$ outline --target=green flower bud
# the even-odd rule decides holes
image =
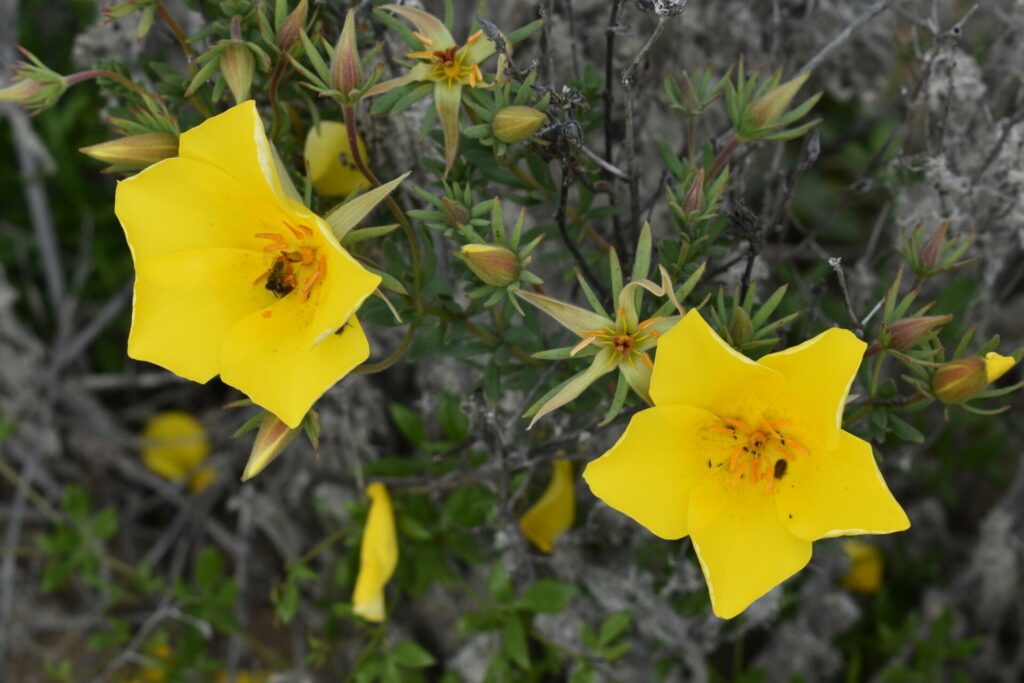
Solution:
[[[509,143],[521,142],[527,139],[536,132],[547,119],[545,114],[533,108],[524,106],[508,106],[497,112],[492,121],[492,128],[495,138],[502,142]]]
[[[220,66],[221,72],[237,104],[249,99],[250,90],[252,84],[255,66],[255,60],[253,54],[243,42],[235,42],[225,48],[220,59]]]
[[[178,156],[178,138],[168,133],[147,133],[138,135],[123,137],[78,149],[82,153],[111,165],[111,170],[140,170],[166,158]]]
[[[495,244],[470,244],[462,247],[460,255],[469,267],[484,283],[495,286],[504,287],[518,280],[522,268],[518,256],[508,248]]]
[[[305,26],[307,18],[308,8],[308,0],[301,0],[297,7],[289,14],[279,28],[276,35],[276,42],[278,47],[283,51],[287,51],[299,42],[301,33]]]
[[[274,415],[268,412],[264,416],[258,431],[248,460],[242,476],[242,481],[246,481],[257,475],[283,451],[300,432],[301,427],[291,428]]]
[[[941,326],[946,324],[954,318],[952,314],[937,316],[922,316],[903,319],[888,325],[883,325],[883,345],[887,348],[898,350],[904,350],[914,347],[923,339]]]
[[[739,346],[750,340],[754,333],[752,322],[745,309],[741,307],[736,307],[733,318],[729,326],[729,334],[734,345]]]
[[[340,36],[335,48],[330,68],[331,87],[347,95],[361,86],[362,82],[361,64],[355,34],[355,25],[354,10],[349,10]]]
[[[470,210],[460,202],[451,199],[447,197],[442,197],[441,199],[445,221],[449,226],[454,227],[467,224],[471,218]]]

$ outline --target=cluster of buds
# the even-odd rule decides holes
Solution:
[[[819,118],[789,128],[809,112],[821,96],[820,92],[810,97],[794,108],[790,109],[793,99],[810,75],[809,70],[784,83],[781,82],[781,68],[762,82],[759,71],[755,71],[748,79],[745,75],[742,58],[737,69],[736,85],[730,80],[726,82],[725,98],[726,106],[734,127],[736,138],[741,141],[768,140],[790,140],[803,135],[819,123]]]
[[[907,261],[916,278],[916,284],[920,284],[923,280],[961,267],[975,261],[977,257],[969,258],[962,258],[973,241],[973,233],[948,237],[949,223],[944,220],[928,239],[924,239],[923,220],[907,233],[903,235],[902,243],[898,251]]]
[[[707,310],[710,323],[722,339],[738,350],[747,353],[755,351],[766,351],[780,342],[778,337],[772,336],[783,326],[794,320],[800,312],[793,313],[777,320],[772,320],[772,315],[784,298],[789,285],[783,285],[777,289],[760,305],[756,304],[757,294],[756,283],[752,283],[741,298],[739,284],[729,299],[725,298],[724,289],[720,287],[715,301]]]
[[[418,187],[413,190],[423,199],[434,207],[433,209],[407,211],[409,216],[423,221],[429,228],[440,231],[447,237],[453,237],[464,232],[465,226],[474,230],[486,229],[491,222],[492,205],[493,201],[489,199],[476,203],[473,200],[472,189],[468,183],[463,186],[442,180],[445,196],[437,197]]]
[[[103,171],[109,173],[141,170],[164,159],[178,155],[180,129],[176,118],[167,108],[163,102],[147,94],[142,94],[142,106],[128,110],[131,118],[111,117],[108,122],[121,137],[78,149],[82,153],[110,165]]]
[[[711,220],[717,216],[730,179],[729,168],[723,169],[713,181],[709,182],[704,168],[690,168],[685,179],[669,197],[668,205],[673,214],[682,226],[687,227]]]
[[[525,221],[525,208],[521,211],[511,232],[506,231],[499,198],[493,198],[491,206],[491,240],[486,240],[468,224],[457,224],[457,229],[470,242],[461,247],[457,255],[483,284],[469,292],[470,298],[484,298],[484,306],[492,306],[506,296],[515,308],[522,312],[513,294],[524,283],[538,285],[544,281],[526,269],[532,259],[531,254],[544,236],[540,235],[525,245],[521,245],[523,225]]]
[[[312,69],[306,67],[289,54],[288,58],[294,67],[302,73],[307,80],[307,85],[322,96],[330,97],[343,106],[352,106],[367,96],[368,91],[376,84],[382,73],[382,65],[375,66],[368,79],[363,76],[363,62],[360,57],[356,36],[355,11],[349,9],[340,35],[331,55],[330,62],[326,62],[316,46],[303,29],[299,31],[299,36],[305,55],[309,59]]]
[[[249,98],[258,58],[262,72],[270,71],[270,57],[254,42],[243,40],[241,32],[241,16],[235,15],[231,22],[231,38],[220,41],[195,60],[201,65],[186,91],[184,96],[189,97],[208,79],[218,70],[220,75],[214,88],[213,99],[218,99],[224,85],[228,86],[237,104]]]
[[[537,358],[555,360],[579,357],[592,359],[588,367],[555,387],[541,398],[523,415],[532,418],[531,427],[540,418],[573,400],[604,375],[618,370],[618,385],[612,403],[601,424],[607,424],[619,413],[630,389],[646,403],[651,404],[649,392],[653,366],[649,353],[656,345],[659,337],[679,321],[684,312],[679,302],[690,294],[703,273],[704,265],[698,267],[679,288],[675,288],[665,267],[660,267],[661,285],[647,279],[651,254],[651,227],[645,223],[638,241],[631,281],[623,286],[623,275],[615,249],[609,251],[610,275],[615,312],[610,314],[578,271],[576,275],[592,309],[588,310],[544,295],[518,290],[516,294],[548,315],[581,338],[575,346],[552,349],[534,354]],[[641,320],[640,309],[644,290],[654,295],[668,299],[648,318]]]
[[[713,84],[710,67],[706,67],[696,75],[696,82],[692,79],[687,71],[683,71],[681,75],[682,87],[671,74],[665,78],[663,84],[665,93],[672,108],[681,112],[688,118],[694,118],[699,115],[719,97],[726,83],[731,78],[732,66],[723,77]]]
[[[38,113],[54,106],[71,84],[67,78],[50,69],[33,54],[20,46],[17,48],[30,62],[19,61],[12,68],[13,76],[11,85],[0,89],[0,102],[14,102],[34,113]]]

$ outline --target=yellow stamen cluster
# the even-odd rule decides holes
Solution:
[[[312,229],[304,225],[294,226],[288,223],[283,224],[299,243],[297,246],[291,245],[283,233],[258,233],[253,236],[258,239],[270,241],[262,250],[275,256],[271,267],[254,280],[253,285],[266,281],[264,287],[278,297],[286,296],[298,288],[302,302],[307,299],[316,283],[322,281],[326,274],[326,256],[318,253],[317,248],[300,242],[313,237],[314,233]],[[300,288],[300,274],[304,277]],[[269,315],[268,310],[263,315]]]
[[[730,452],[726,459],[719,463],[718,467],[725,466],[732,474],[729,484],[736,486],[742,478],[756,484],[763,483],[766,492],[771,492],[776,481],[781,480],[787,473],[789,462],[801,455],[808,456],[810,451],[791,437],[781,433],[789,425],[781,422],[769,422],[762,417],[755,429],[740,419],[722,418],[722,425],[709,428],[713,432],[727,435],[732,443]],[[713,463],[709,458],[708,467],[712,467]]]
[[[483,82],[483,75],[478,65],[465,63],[466,53],[465,49],[456,44],[446,49],[433,51],[429,50],[408,53],[406,56],[413,59],[424,59],[433,63],[433,68],[427,79],[446,83],[450,86],[457,84],[464,84],[474,87]],[[413,35],[428,48],[434,45],[434,40],[414,31]],[[478,42],[483,35],[482,31],[478,31],[467,39],[465,48]]]

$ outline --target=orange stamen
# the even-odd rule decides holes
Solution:
[[[306,236],[311,236],[314,234],[312,229],[304,224],[300,224],[299,223],[298,228],[306,234]]]
[[[288,246],[288,244],[283,242],[277,242],[277,243],[265,246],[262,250],[266,252],[277,251],[285,250]]]
[[[740,429],[744,431],[749,431],[749,427],[742,421],[730,418],[722,418],[725,423],[734,427]]]
[[[591,343],[596,340],[596,336],[592,335],[585,338],[575,346],[573,348],[570,352],[569,356],[575,356],[578,352],[582,350]]]
[[[470,36],[466,39],[466,45],[472,45],[476,43],[483,35],[483,30],[479,30]]]
[[[642,322],[638,326],[638,330],[643,330],[653,325],[662,319],[661,317],[656,317],[654,318],[648,319]]]
[[[303,237],[303,233],[299,230],[293,226],[287,223],[283,223],[292,233],[296,239],[300,239]]]
[[[735,469],[737,461],[741,452],[741,447],[736,447],[731,454],[730,458],[729,469],[731,470]]]
[[[646,352],[641,354],[641,359],[647,367],[653,371],[654,367],[653,363]]]
[[[795,441],[791,439],[786,439],[786,446],[791,446],[801,453],[805,455],[811,455],[811,451],[800,443]]]
[[[301,292],[301,297],[304,302],[307,299],[313,286],[320,280],[326,269],[326,256],[321,255],[318,266],[309,277]]]
[[[732,478],[730,482],[730,486],[735,486],[744,474],[746,469],[746,464],[744,463],[737,469]]]
[[[432,46],[435,42],[434,40],[416,31],[412,31],[412,35],[422,42],[421,43],[427,46]]]
[[[276,242],[283,242],[284,236],[280,234],[274,233],[259,233],[254,235],[257,238],[263,239],[272,240]]]
[[[270,272],[269,270],[263,272],[260,276],[255,279],[252,284],[255,285],[259,283],[268,277]]]

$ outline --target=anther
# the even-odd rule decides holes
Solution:
[[[272,244],[268,245],[263,248],[263,251],[268,252],[277,251],[281,251],[288,248],[288,244],[284,242],[279,242]]]
[[[412,35],[422,42],[422,44],[426,46],[430,46],[434,45],[435,41],[429,37],[425,36],[417,31],[412,31]]]
[[[642,353],[641,358],[644,363],[647,367],[653,371],[654,367],[653,363],[649,357],[647,353]]]
[[[569,354],[571,357],[576,355],[576,354],[597,339],[595,335],[591,335],[586,337],[580,342],[571,350]]]
[[[263,239],[272,240],[276,242],[283,242],[284,236],[280,234],[274,233],[259,233],[254,235],[257,238]]]
[[[483,30],[479,30],[467,38],[466,45],[472,45],[476,43],[483,35]]]
[[[283,223],[291,232],[296,239],[301,239],[304,235],[300,230],[293,226],[287,223]]]

